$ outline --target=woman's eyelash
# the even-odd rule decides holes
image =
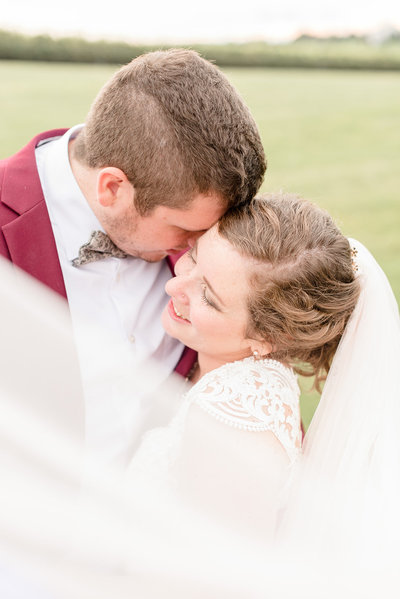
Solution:
[[[203,302],[207,304],[208,306],[215,307],[212,302],[209,301],[205,294],[206,289],[206,285],[204,284],[200,287],[202,287],[202,294],[201,298]]]
[[[206,284],[202,284],[201,287],[202,288],[201,301],[205,303],[206,305],[214,308],[218,310],[218,309],[214,304],[213,302],[208,299],[205,292],[207,287]],[[193,263],[193,264],[197,264],[195,259],[193,255],[193,248],[191,248],[187,251],[187,255],[189,258]]]

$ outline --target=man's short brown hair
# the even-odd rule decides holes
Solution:
[[[225,76],[217,67],[190,50],[176,49],[149,53],[135,59],[120,69],[102,89],[92,105],[84,128],[76,140],[74,152],[77,159],[91,168],[116,167],[123,171],[135,188],[135,206],[142,215],[159,205],[167,205],[176,208],[186,208],[197,193],[217,192],[228,207],[246,202],[253,197],[261,185],[266,166],[264,153],[257,127],[246,105]]]

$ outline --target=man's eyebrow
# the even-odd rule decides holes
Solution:
[[[218,295],[210,284],[206,277],[203,277],[204,280],[208,287],[211,291],[213,294],[224,307],[227,307]]]

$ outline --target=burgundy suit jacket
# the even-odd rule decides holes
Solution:
[[[35,148],[41,140],[62,136],[67,129],[56,129],[39,134],[21,150],[16,154],[7,159],[0,161],[0,254],[67,300],[66,291],[53,233],[37,169],[35,155]],[[186,347],[175,370],[184,377],[188,374],[196,358],[196,352]],[[173,275],[175,261],[168,258],[167,261]]]

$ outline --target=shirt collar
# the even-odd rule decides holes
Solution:
[[[41,156],[45,185],[46,200],[49,205],[50,218],[53,226],[58,228],[67,258],[71,260],[77,256],[81,246],[89,241],[90,235],[94,230],[104,230],[90,207],[73,174],[69,160],[68,149],[69,142],[84,126],[78,125],[69,130],[61,137],[37,149]]]

